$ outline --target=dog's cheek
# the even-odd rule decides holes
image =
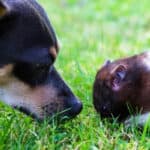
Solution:
[[[15,78],[12,78],[11,82],[8,84],[0,88],[0,97],[3,102],[13,107],[21,110],[41,120],[45,118],[46,117],[50,117],[54,114],[63,110],[64,104],[63,105],[63,100],[59,99],[57,95],[57,91],[52,87],[48,86],[41,86],[33,88]]]

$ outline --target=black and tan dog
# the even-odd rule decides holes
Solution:
[[[58,53],[58,46],[55,34],[45,12],[38,3],[34,0],[0,0],[0,99],[4,102],[29,114],[30,114],[38,119],[42,120],[46,117],[52,116],[53,114],[64,111],[63,115],[66,115],[70,117],[73,117],[80,113],[82,106],[81,102],[77,99],[69,88],[61,78],[55,69],[53,65]]]

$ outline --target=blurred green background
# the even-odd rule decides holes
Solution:
[[[72,89],[79,99],[83,102],[84,108],[80,115],[74,119],[67,122],[61,125],[54,121],[51,125],[46,122],[39,123],[19,112],[12,109],[4,104],[0,104],[0,149],[16,149],[21,150],[28,149],[51,150],[56,149],[61,150],[96,150],[100,149],[107,150],[137,150],[135,149],[144,150],[150,150],[150,131],[146,127],[144,131],[142,131],[137,128],[125,129],[124,126],[116,123],[117,122],[111,123],[107,120],[101,121],[99,117],[94,110],[92,102],[92,86],[97,70],[107,59],[114,60],[123,57],[134,55],[144,51],[148,51],[150,43],[150,15],[149,11],[150,7],[150,0],[90,0],[37,0],[45,9],[50,19],[59,40],[60,46],[60,52],[55,65],[58,71]]]

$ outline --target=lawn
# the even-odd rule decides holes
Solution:
[[[50,125],[46,121],[40,124],[31,118],[1,103],[0,106],[0,149],[25,150],[73,150],[100,150],[98,149],[107,150],[150,150],[150,130],[146,130],[142,131],[137,128],[125,129],[123,125],[115,122],[111,123],[107,120],[101,121],[93,107],[92,100],[92,86],[95,76],[97,70],[107,59],[114,60],[121,57],[133,55],[148,50],[150,43],[150,4],[149,0],[135,1],[137,0],[57,0],[38,0],[45,9],[57,34],[60,43],[61,49],[55,65],[59,72],[77,96],[83,103],[84,107],[83,111],[74,119],[69,121],[64,124],[59,124],[54,120]]]

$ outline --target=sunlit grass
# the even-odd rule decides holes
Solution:
[[[10,108],[3,104],[0,105],[0,149],[35,149],[44,150],[61,149],[68,150],[72,149],[95,150],[101,149],[108,150],[114,149],[118,150],[139,149],[141,150],[150,149],[150,133],[148,129],[146,133],[136,128],[132,128],[129,130],[125,129],[123,125],[115,122],[111,123],[107,120],[101,121],[94,109],[92,102],[92,86],[97,69],[108,59],[113,60],[121,57],[128,56],[147,50],[148,50],[150,43],[150,15],[149,11],[150,5],[149,0],[136,1],[134,0],[106,0],[57,0],[53,1],[45,0],[38,0],[46,10],[60,42],[61,48],[58,58],[55,64],[56,68],[70,86],[74,92],[83,103],[84,108],[80,115],[74,119],[69,121],[64,124],[58,124],[55,121],[49,125],[46,121],[43,123],[39,123],[35,121],[23,114]]]

